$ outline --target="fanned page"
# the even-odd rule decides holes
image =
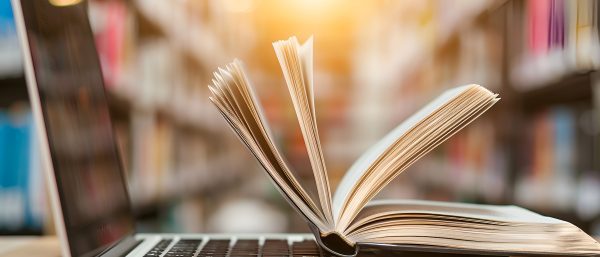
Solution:
[[[366,243],[431,246],[487,252],[522,253],[517,255],[531,254],[564,255],[568,254],[577,255],[600,255],[600,244],[575,226],[567,222],[538,214],[516,206],[495,206],[475,204],[456,203],[410,200],[377,200],[371,202],[362,209],[350,226],[344,233],[352,241]]]
[[[236,60],[224,69],[219,68],[218,72],[214,72],[214,78],[209,88],[212,94],[210,99],[217,107],[220,112],[240,139],[249,149],[265,169],[280,190],[305,217],[322,231],[329,231],[332,226],[322,221],[326,220],[321,208],[315,204],[293,174],[279,152],[273,141],[261,108],[256,98],[243,69],[241,62]]]
[[[287,40],[274,42],[273,45],[284,75],[305,143],[313,172],[322,210],[329,225],[334,223],[332,214],[330,186],[317,127],[314,99],[313,70],[313,41],[312,36],[304,45],[300,46],[296,37],[292,37]]]
[[[347,229],[350,224],[361,209],[394,178],[417,160],[447,139],[487,110],[498,101],[497,95],[478,85],[473,84],[452,89],[447,91],[412,116],[393,130],[357,160],[343,178],[334,195],[333,204],[334,216],[336,220],[336,231],[341,232]]]

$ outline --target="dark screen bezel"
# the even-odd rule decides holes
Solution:
[[[131,227],[128,228],[129,231],[123,234],[123,237],[107,244],[100,246],[85,253],[79,253],[83,256],[93,256],[109,250],[120,242],[128,242],[133,245],[135,229],[135,221],[133,214],[122,160],[118,152],[118,148],[116,144],[113,123],[109,119],[110,132],[110,136],[113,142],[113,154],[118,163],[119,174],[122,188],[126,194],[125,196],[127,208],[127,213],[123,216],[131,220]],[[69,242],[73,241],[73,233],[70,229],[66,209],[65,195],[62,189],[60,172],[56,172],[57,166],[57,161],[55,157],[55,148],[50,138],[47,138],[48,146],[50,154],[52,166],[55,178],[54,182],[56,184],[62,212],[63,223],[67,238]],[[74,12],[80,12],[83,24],[81,29],[86,31],[80,35],[84,37],[91,37],[92,47],[95,53],[91,55],[92,61],[98,67],[98,71],[101,78],[103,77],[102,71],[96,49],[87,11],[87,1],[83,1],[77,5],[62,7],[56,7],[63,10],[70,9]],[[33,6],[35,2],[44,0],[19,0],[21,7],[24,24],[26,29],[27,43],[30,49],[33,47],[30,39],[33,32],[38,29],[34,20],[36,11]],[[48,121],[48,117],[47,110],[44,108],[46,101],[45,97],[40,92],[39,83],[33,82],[38,94],[29,97],[38,97],[42,107],[41,109],[44,126],[46,130],[46,138],[50,133],[51,128],[47,125]],[[110,116],[112,116],[108,103],[108,98],[104,82],[103,80],[99,82],[103,89],[98,91],[103,95],[98,97],[105,102]],[[38,75],[38,69],[33,58],[33,51],[29,51],[27,58],[32,58],[32,67],[36,81],[40,79]],[[72,256],[75,252],[73,245],[69,243],[69,249]],[[58,20],[61,17],[57,16]]]

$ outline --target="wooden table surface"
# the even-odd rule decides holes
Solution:
[[[59,242],[57,238],[53,236],[43,236],[41,237],[0,237],[0,256],[5,257],[60,257],[61,255]]]

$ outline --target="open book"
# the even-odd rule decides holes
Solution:
[[[600,245],[589,236],[570,223],[537,214],[515,206],[494,206],[407,200],[372,200],[387,184],[416,161],[481,115],[498,101],[497,95],[478,85],[467,85],[448,90],[432,101],[393,130],[359,158],[346,173],[335,191],[331,190],[316,121],[313,78],[313,47],[312,38],[302,45],[293,37],[284,41],[277,41],[273,45],[284,75],[301,130],[314,176],[314,184],[303,185],[275,145],[261,107],[241,63],[237,60],[216,72],[209,88],[212,94],[210,98],[234,131],[264,168],[279,190],[289,202],[307,221],[322,247],[334,254],[352,256],[365,249],[416,250],[500,255],[533,254],[587,255],[600,254]]]

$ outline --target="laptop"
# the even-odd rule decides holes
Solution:
[[[124,170],[118,154],[102,77],[101,70],[87,13],[86,1],[30,0],[11,0],[23,52],[28,91],[39,136],[43,167],[46,171],[56,230],[60,241],[63,255],[68,257],[91,256],[298,256],[318,256],[324,253],[317,245],[312,234],[259,234],[237,235],[181,234],[146,234],[136,233],[134,216],[132,212]]]

